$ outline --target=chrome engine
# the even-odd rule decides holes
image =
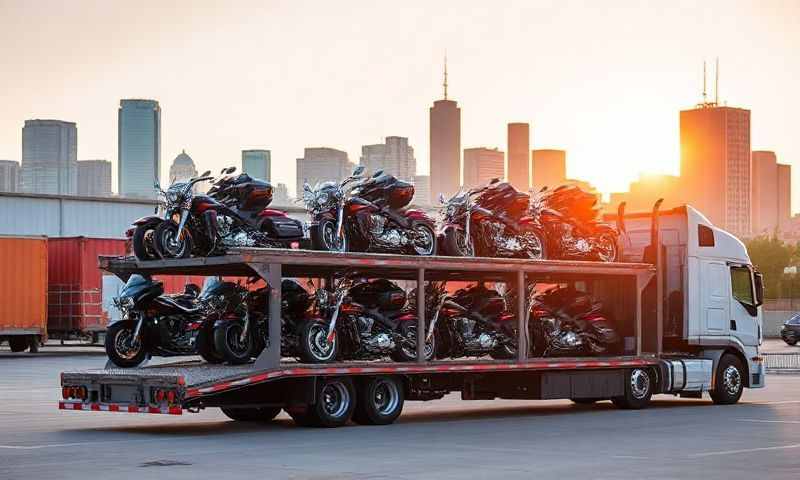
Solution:
[[[458,318],[456,321],[464,343],[464,350],[472,352],[487,352],[492,350],[498,346],[499,340],[495,334],[484,332],[478,332],[476,328],[477,321],[466,318]]]
[[[371,235],[377,243],[390,248],[396,248],[404,246],[410,243],[409,238],[398,229],[392,228],[387,225],[388,221],[384,216],[376,214],[370,215],[370,221],[369,230]]]
[[[361,316],[356,319],[359,329],[361,342],[364,348],[371,353],[380,354],[384,354],[393,351],[396,345],[391,335],[384,333],[373,333],[372,328],[375,322],[372,318]]]

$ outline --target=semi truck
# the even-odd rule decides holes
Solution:
[[[405,256],[361,253],[335,253],[298,250],[242,249],[218,257],[143,261],[127,258],[100,258],[100,267],[123,278],[133,274],[188,274],[262,277],[270,287],[268,345],[253,363],[245,365],[213,365],[194,360],[129,369],[109,368],[62,372],[59,409],[77,411],[128,412],[178,415],[218,407],[231,419],[241,421],[270,421],[284,409],[300,426],[337,427],[353,421],[359,424],[390,424],[400,416],[405,401],[432,401],[454,392],[464,399],[565,399],[588,404],[608,399],[622,409],[644,409],[656,393],[698,398],[708,393],[715,404],[736,404],[745,388],[765,387],[764,366],[759,353],[763,291],[761,276],[751,264],[745,246],[734,236],[715,226],[690,205],[660,212],[657,204],[652,213],[612,215],[621,233],[622,262],[609,263],[578,261]],[[528,318],[524,295],[517,295],[517,358],[509,360],[469,359],[424,360],[425,281],[460,281],[505,282],[522,293],[529,284],[569,284],[605,302],[623,340],[620,353],[598,356],[529,358]],[[306,364],[280,357],[280,287],[282,277],[330,278],[348,268],[364,277],[417,281],[417,362],[364,361]]]

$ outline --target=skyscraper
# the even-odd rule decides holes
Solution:
[[[360,160],[360,165],[364,166],[368,172],[372,173],[378,170],[382,170],[393,175],[401,180],[411,181],[416,173],[416,161],[414,155],[414,149],[410,146],[406,137],[392,136],[386,138],[384,144],[380,144],[366,145],[362,146],[362,154]]]
[[[436,198],[441,192],[448,196],[458,191],[461,180],[461,152],[460,109],[457,102],[447,99],[447,67],[445,58],[444,79],[444,99],[435,101],[429,113],[430,129],[430,194]]]
[[[532,172],[532,185],[535,190],[539,190],[543,187],[554,188],[562,184],[566,181],[566,151],[562,150],[546,149],[532,150],[532,161],[533,165]]]
[[[315,183],[323,181],[338,181],[344,179],[352,173],[352,164],[349,162],[347,153],[336,149],[325,147],[317,147],[313,148],[305,148],[304,153],[304,157],[297,159],[296,176],[296,186],[298,195],[302,194],[304,182],[307,182],[313,187]]]
[[[530,131],[528,123],[509,123],[507,127],[508,158],[507,173],[507,179],[514,187],[521,191],[526,192],[529,190],[531,182],[530,139]]]
[[[11,160],[0,160],[0,192],[8,192],[13,193],[19,191],[19,163]]]
[[[242,150],[242,172],[246,173],[253,178],[261,179],[268,182],[271,180],[271,154],[270,150],[252,149],[254,150]]]
[[[104,160],[84,160],[78,162],[78,183],[77,194],[81,196],[106,197],[111,196],[112,192],[111,183],[112,185],[112,167],[111,162]]]
[[[499,151],[497,148],[491,149],[483,147],[464,149],[463,184],[464,188],[473,188],[487,184],[491,179],[495,178],[504,179],[505,156],[503,151]]]
[[[778,195],[777,208],[778,216],[777,218],[779,230],[784,231],[788,228],[789,221],[791,217],[791,166],[787,164],[777,164],[777,178],[778,186],[777,191]]]
[[[736,235],[742,236],[750,234],[751,224],[750,212],[751,178],[750,122],[750,111],[745,109],[719,106],[715,103],[702,103],[697,108],[680,112],[681,176],[684,183],[685,197],[688,203],[703,212],[709,220]]]
[[[160,180],[161,161],[160,156],[161,139],[160,134],[161,121],[160,123],[161,111],[158,102],[154,100],[134,99],[122,99],[118,113],[118,188],[120,196],[127,196],[151,198],[156,195],[152,184]]]
[[[752,234],[771,234],[778,225],[778,172],[775,152],[769,151],[752,151],[752,158]]]
[[[56,120],[40,120],[26,120],[22,132],[22,162],[21,167],[23,192],[36,193],[70,195],[75,195],[77,191],[77,128],[75,123]]]
[[[292,204],[287,185],[283,183],[278,183],[274,185],[273,196],[272,205],[280,205],[287,206]]]

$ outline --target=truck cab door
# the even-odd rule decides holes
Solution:
[[[761,328],[758,307],[758,302],[751,271],[746,265],[729,265],[731,286],[730,309],[730,334],[738,339],[746,346],[755,346],[759,344]]]
[[[728,267],[724,261],[710,260],[701,260],[701,280],[700,284],[702,293],[701,300],[703,335],[728,335],[731,323],[730,318],[731,297]]]

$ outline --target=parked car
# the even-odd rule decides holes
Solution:
[[[781,338],[789,345],[796,345],[800,339],[800,314],[795,314],[785,322],[781,330]]]

